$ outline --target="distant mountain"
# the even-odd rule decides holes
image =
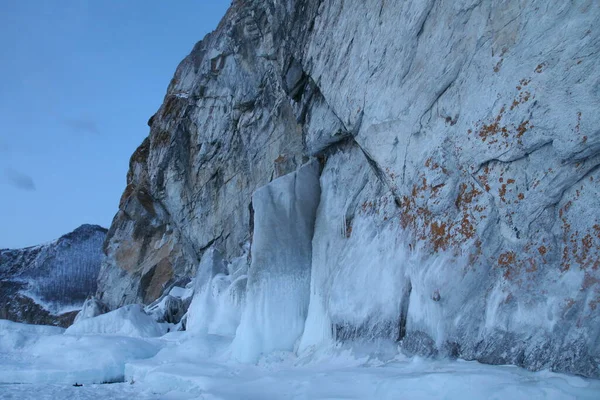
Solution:
[[[107,230],[99,226],[86,224],[50,243],[19,249],[0,249],[0,319],[7,319],[20,322],[69,326],[87,296],[96,293],[97,279],[103,254],[102,247]]]

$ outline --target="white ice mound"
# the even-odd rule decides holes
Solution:
[[[78,336],[62,334],[63,329],[49,326],[34,326],[6,321],[0,321],[0,384],[15,383],[56,384],[95,383],[123,381],[125,364],[131,361],[153,357],[162,347],[156,343],[134,338],[102,336]]]
[[[60,327],[44,325],[39,325],[25,324],[2,319],[0,319],[0,335],[4,335],[12,332],[25,333],[40,335],[48,335],[59,334],[63,333],[66,329]]]
[[[91,318],[80,320],[68,328],[65,333],[75,335],[100,334],[125,336],[136,337],[155,337],[164,335],[167,331],[167,326],[156,322],[152,317],[145,313],[142,307],[138,304],[125,306],[114,311]]]
[[[33,325],[18,323],[0,319],[0,352],[10,352],[24,347],[31,342],[31,338],[50,335],[58,335],[63,333],[64,329],[59,327],[42,325]]]
[[[267,354],[273,351],[293,351],[296,342],[303,332],[310,296],[311,256],[311,242],[313,234],[315,218],[320,196],[319,175],[319,164],[315,160],[304,165],[294,172],[279,178],[256,191],[253,196],[253,205],[255,213],[252,249],[252,262],[248,274],[246,298],[241,320],[232,347],[232,356],[242,362],[256,362],[261,354]]]

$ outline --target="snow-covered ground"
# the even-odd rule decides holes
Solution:
[[[535,373],[512,366],[489,366],[475,362],[406,358],[398,352],[394,343],[384,341],[366,344],[357,342],[324,348],[297,356],[290,352],[281,352],[262,357],[257,364],[241,364],[231,360],[231,337],[174,332],[158,337],[151,337],[156,331],[155,322],[135,315],[136,309],[131,307],[126,312],[104,314],[103,319],[128,319],[135,329],[118,331],[114,334],[100,333],[70,333],[59,328],[27,325],[0,320],[0,398],[7,399],[189,399],[427,399],[435,398],[454,399],[600,399],[600,381],[544,371]],[[139,337],[120,336],[129,332]],[[141,338],[140,332],[153,333]],[[117,380],[122,383],[100,384]]]

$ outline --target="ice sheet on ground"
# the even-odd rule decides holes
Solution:
[[[7,320],[0,319],[0,335],[6,334],[9,332],[17,332],[34,334],[41,335],[48,335],[64,333],[65,329],[60,327],[43,325],[38,325],[19,323]]]
[[[312,399],[395,399],[399,398],[422,399],[440,398],[465,400],[472,399],[597,399],[600,392],[600,381],[543,371],[535,373],[512,366],[493,366],[463,361],[409,359],[398,354],[395,344],[384,342],[330,347],[300,358],[289,352],[274,353],[261,359],[257,365],[241,364],[229,361],[230,338],[214,335],[196,336],[183,332],[173,332],[157,339],[140,339],[112,336],[82,336],[64,335],[58,330],[1,322],[2,335],[18,331],[29,339],[0,354],[0,382],[19,382],[32,384],[0,384],[0,398],[5,399],[117,399],[135,398],[146,399]],[[100,379],[108,381],[119,376],[128,383],[105,385],[92,385]],[[73,388],[73,378],[85,386]]]
[[[86,385],[79,387],[75,387],[71,385],[49,384],[0,384],[0,399],[7,400],[61,400],[65,399],[74,400],[93,400],[97,399],[128,400],[134,399],[143,400],[167,400],[173,397],[149,393],[143,393],[141,385],[132,385],[128,383],[109,384],[98,384]],[[177,397],[180,399],[185,397]]]
[[[180,347],[187,349],[196,347],[197,353],[188,355],[180,349],[175,353],[165,349],[154,358],[126,364],[126,379],[134,381],[155,393],[186,393],[213,399],[282,399],[286,398],[313,399],[395,399],[399,398],[420,399],[442,398],[447,399],[563,399],[567,398],[596,399],[600,391],[600,381],[544,371],[535,373],[513,366],[493,366],[464,361],[410,359],[398,354],[393,343],[369,343],[356,346],[335,346],[303,358],[298,358],[291,352],[274,353],[261,359],[257,365],[240,364],[227,361],[227,346],[216,337],[210,336],[203,339],[196,337],[192,342],[181,342]],[[208,358],[212,351],[201,350],[205,345],[217,350]]]

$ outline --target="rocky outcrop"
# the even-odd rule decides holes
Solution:
[[[132,157],[126,189],[105,245],[106,256],[99,282],[99,296],[113,307],[137,301],[152,302],[173,280],[192,275],[207,249],[216,247],[227,261],[244,255],[257,229],[251,193],[280,176],[292,173],[311,156],[323,162],[320,202],[314,223],[308,314],[298,350],[305,351],[324,342],[365,337],[398,338],[408,353],[452,355],[492,363],[513,363],[533,369],[546,368],[600,377],[600,313],[600,202],[600,171],[600,71],[596,66],[600,49],[600,4],[589,2],[464,0],[455,2],[423,1],[353,3],[321,0],[247,1],[234,1],[218,28],[199,43],[177,69],[161,108],[150,120],[150,135]]]
[[[0,319],[7,319],[19,322],[64,326],[69,326],[86,298],[95,292],[102,256],[102,246],[107,230],[96,225],[83,225],[72,232],[50,243],[16,250],[0,250]]]
[[[164,104],[150,120],[151,130],[150,135],[131,158],[127,184],[120,207],[109,232],[106,249],[107,258],[99,280],[99,296],[113,307],[137,301],[150,302],[159,297],[163,285],[181,275],[192,275],[203,252],[214,242],[218,242],[230,257],[241,254],[245,243],[250,240],[251,196],[254,190],[279,175],[291,172],[302,162],[302,133],[284,91],[274,61],[274,47],[262,44],[263,38],[259,28],[268,24],[266,13],[254,14],[252,9],[236,5],[230,9],[219,29],[205,38],[179,66],[169,86]]]

